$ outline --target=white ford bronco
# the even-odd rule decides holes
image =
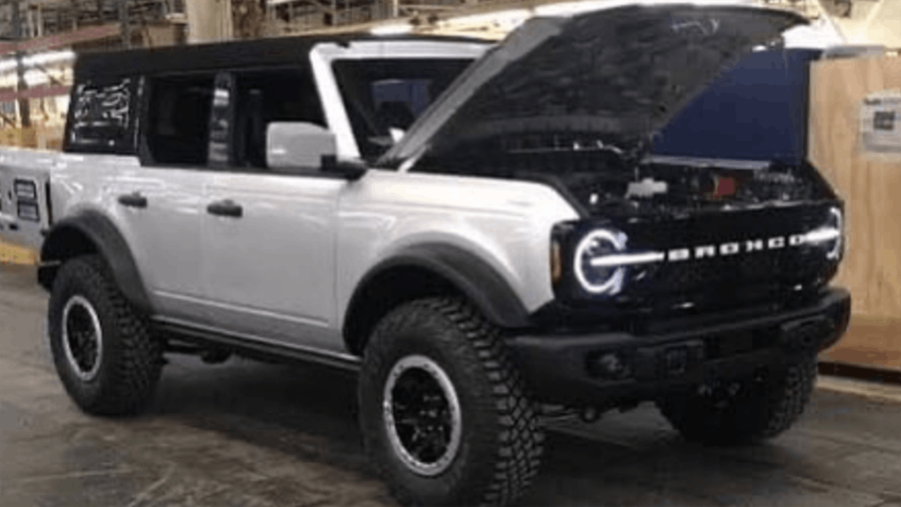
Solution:
[[[701,160],[647,155],[655,135],[723,69],[756,48],[778,47],[781,32],[806,21],[788,12],[747,6],[621,5],[570,16],[531,19],[499,44],[426,37],[302,37],[84,55],[77,60],[63,154],[8,150],[0,152],[3,233],[10,236],[41,230],[39,283],[50,292],[48,334],[55,365],[67,393],[87,413],[112,416],[137,413],[151,400],[168,353],[196,353],[212,363],[236,354],[265,359],[312,361],[359,372],[359,417],[367,452],[401,503],[422,505],[504,504],[517,498],[536,473],[542,452],[542,417],[563,413],[594,415],[651,400],[685,438],[718,445],[772,438],[792,425],[806,406],[816,378],[816,354],[842,337],[850,316],[850,294],[829,285],[843,254],[843,204],[808,162]]]

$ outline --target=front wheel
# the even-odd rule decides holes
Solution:
[[[519,496],[537,472],[542,451],[543,435],[530,401],[525,396],[522,381],[510,361],[497,330],[487,322],[467,303],[450,297],[415,301],[399,307],[381,321],[374,332],[365,353],[359,386],[360,418],[367,450],[397,498],[406,505],[504,505]]]
[[[777,436],[792,426],[802,414],[811,397],[816,382],[817,364],[814,357],[792,360],[786,367],[734,381],[713,383],[702,386],[697,390],[669,395],[658,402],[658,407],[666,419],[688,440],[713,445],[731,445],[751,443]]]

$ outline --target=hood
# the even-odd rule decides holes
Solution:
[[[389,166],[417,158],[427,152],[442,153],[462,143],[509,135],[548,134],[597,134],[599,141],[624,149],[640,151],[662,127],[723,70],[757,46],[778,41],[783,30],[808,22],[799,15],[786,11],[739,5],[709,6],[665,4],[615,7],[569,17],[532,18],[469,67],[413,124],[405,136],[382,157],[381,164]]]

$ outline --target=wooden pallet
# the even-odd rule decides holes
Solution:
[[[1,241],[0,239],[0,263],[8,264],[27,265],[36,265],[38,261],[38,253],[30,249]]]

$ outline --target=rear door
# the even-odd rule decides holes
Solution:
[[[148,79],[139,148],[141,167],[120,173],[114,182],[116,205],[122,221],[126,222],[131,233],[129,241],[154,305],[162,316],[196,320],[206,315],[203,294],[201,235],[201,212],[205,180],[209,177],[207,152],[213,92],[213,73],[189,75],[154,76]]]
[[[205,146],[203,113],[208,110],[212,91],[211,79],[149,78],[133,75],[117,76],[113,68],[109,76],[80,77],[73,91],[68,116],[64,146],[66,153],[58,156],[50,169],[50,205],[41,214],[69,218],[88,212],[100,213],[111,221],[129,246],[154,309],[162,314],[185,315],[190,311],[181,299],[199,295],[201,290],[198,208],[202,191],[201,176],[197,169],[204,166],[204,159],[185,159],[162,140],[163,131],[189,145]],[[197,107],[193,111],[186,107],[188,101]]]

